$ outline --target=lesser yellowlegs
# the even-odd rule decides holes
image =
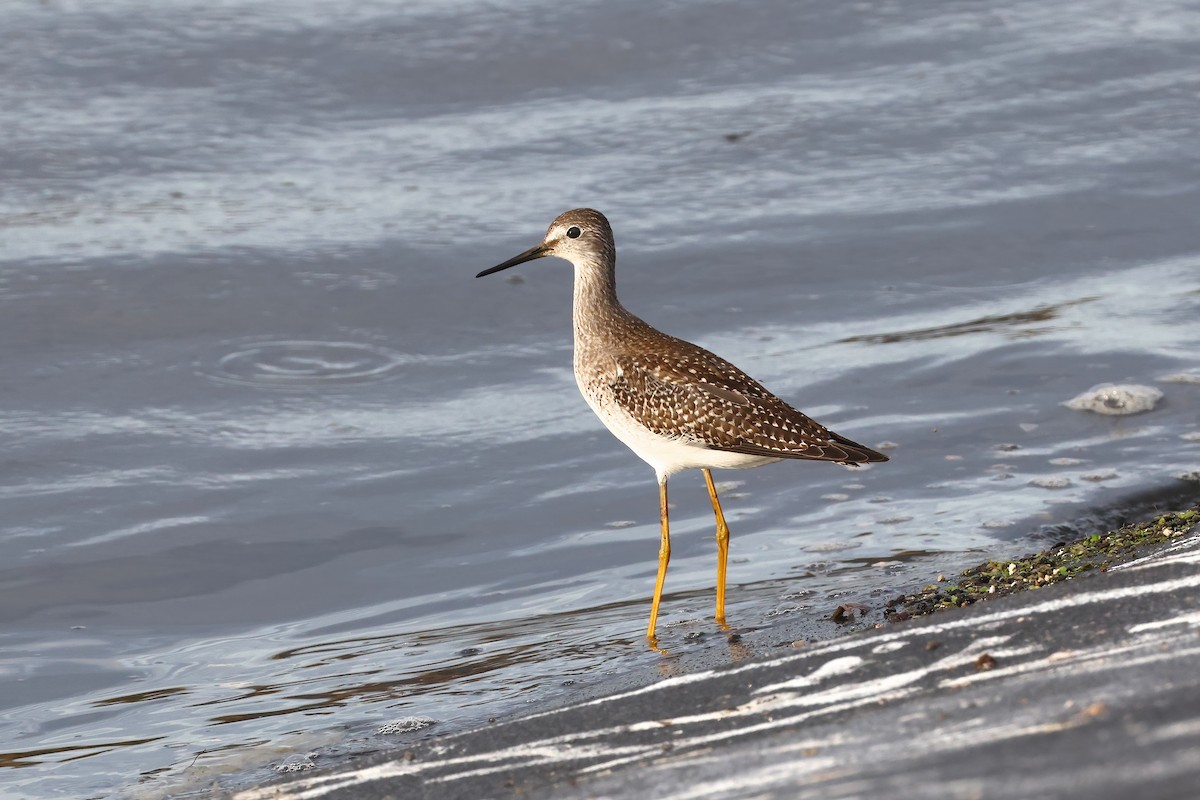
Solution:
[[[481,277],[539,258],[552,256],[568,260],[574,267],[574,374],[583,397],[608,429],[655,470],[659,486],[661,537],[658,569],[647,635],[654,642],[659,607],[670,555],[667,488],[668,477],[684,469],[702,469],[716,519],[718,545],[716,620],[723,625],[729,534],[710,469],[755,467],[783,459],[806,459],[853,465],[889,460],[884,455],[834,433],[785,403],[735,366],[699,346],[662,333],[625,309],[618,301],[615,288],[615,247],[611,227],[603,214],[591,209],[575,209],[556,217],[540,244],[476,276]]]

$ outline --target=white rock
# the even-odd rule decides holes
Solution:
[[[1133,384],[1100,384],[1064,403],[1068,408],[1108,415],[1130,415],[1152,410],[1163,395],[1161,391],[1153,387]]]
[[[1069,487],[1071,483],[1070,479],[1065,477],[1052,477],[1049,476],[1032,479],[1028,484],[1039,488],[1052,489],[1061,489]]]

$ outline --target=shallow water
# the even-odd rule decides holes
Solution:
[[[585,203],[606,211],[618,235],[624,303],[656,325],[716,350],[843,435],[889,449],[893,462],[857,471],[804,462],[721,474],[733,536],[729,620],[747,631],[805,619],[813,635],[833,635],[829,601],[886,592],[980,557],[1014,552],[1144,493],[1184,490],[1200,465],[1200,114],[1200,9],[1183,2],[764,4],[512,3],[128,2],[5,5],[0,91],[0,434],[0,788],[21,798],[176,794],[313,749],[325,757],[473,724],[617,679],[640,680],[670,668],[642,642],[658,547],[653,474],[598,425],[576,392],[570,370],[570,268],[542,261],[485,281],[470,277],[536,242],[555,213]],[[709,622],[714,551],[704,482],[688,473],[672,481],[674,551],[660,631],[667,646],[719,661],[734,658]],[[1164,397],[1146,414],[1104,417],[1062,404],[1104,382],[1156,387]],[[380,738],[374,729],[411,715],[438,722],[423,732]]]

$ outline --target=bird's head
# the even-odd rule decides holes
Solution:
[[[607,219],[600,212],[587,208],[577,208],[559,215],[550,225],[541,243],[502,263],[478,273],[476,277],[481,277],[507,269],[532,260],[550,256],[564,259],[576,265],[595,263],[611,263],[614,258],[614,247],[612,231]]]

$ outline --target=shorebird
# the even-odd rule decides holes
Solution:
[[[717,468],[751,468],[786,459],[825,461],[848,465],[888,461],[884,455],[832,432],[786,403],[731,363],[692,343],[664,334],[627,310],[617,299],[615,280],[615,243],[608,219],[595,209],[579,208],[561,214],[551,223],[541,243],[502,263],[478,273],[479,278],[543,257],[563,258],[574,266],[573,316],[575,377],[582,396],[607,428],[655,471],[659,488],[661,538],[656,579],[647,635],[652,644],[670,555],[667,483],[670,476],[684,469],[702,469],[715,516],[718,553],[715,619],[725,626],[725,596],[729,533],[710,469]]]

